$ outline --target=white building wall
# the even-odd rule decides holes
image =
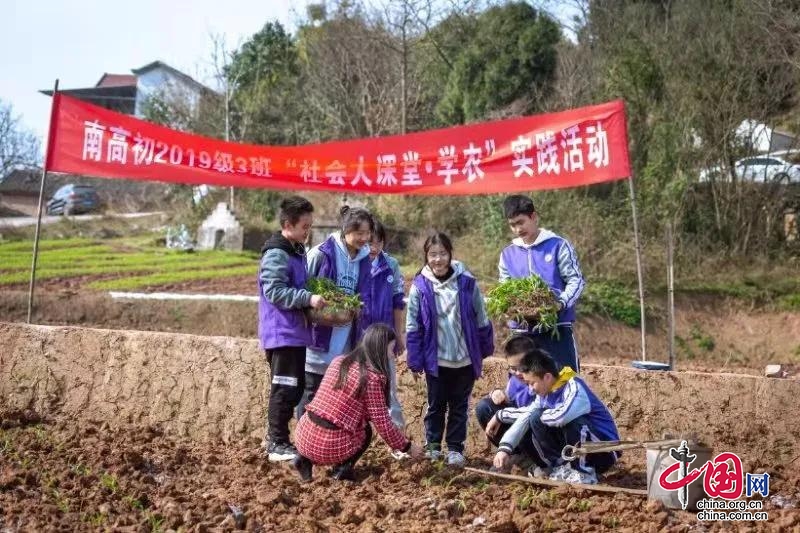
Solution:
[[[169,98],[177,98],[190,103],[192,109],[196,109],[200,99],[200,90],[196,87],[170,71],[161,67],[157,67],[137,76],[137,93],[135,111],[135,116],[142,118],[144,111],[144,106],[148,98],[154,96]]]

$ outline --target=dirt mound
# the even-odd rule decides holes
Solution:
[[[219,335],[255,338],[257,329],[257,303],[217,301],[163,301],[153,300],[141,301],[112,299],[107,293],[84,293],[77,290],[52,290],[45,280],[37,290],[34,321],[44,324],[59,325],[79,325],[104,328],[188,333],[206,335]],[[25,322],[27,315],[27,292],[19,290],[0,292],[0,317],[7,321]],[[184,287],[172,287],[177,292],[183,292]]]
[[[267,367],[256,341],[237,338],[63,327],[34,326],[0,323],[4,351],[0,356],[0,409],[32,409],[44,416],[63,414],[81,419],[102,420],[112,424],[161,424],[168,433],[207,439],[261,438],[266,401]],[[757,465],[780,465],[800,455],[800,419],[785,416],[778,425],[774,418],[800,395],[800,381],[728,374],[645,372],[629,368],[585,365],[585,378],[611,408],[625,437],[661,438],[663,432],[696,432],[717,450],[737,451]],[[415,381],[401,362],[399,378],[400,390],[411,433],[420,434],[426,396],[424,380]],[[499,359],[487,359],[484,378],[475,385],[475,400],[505,382],[505,363]],[[468,443],[472,449],[480,449],[485,442],[478,426],[472,425]]]
[[[791,364],[800,362],[800,313],[747,309],[733,303],[714,299],[699,303],[686,299],[679,305],[677,329],[677,357],[679,370],[724,371],[761,375],[766,364],[775,363]],[[64,280],[47,280],[41,283],[35,301],[34,322],[55,325],[77,325],[106,328],[180,332],[205,335],[218,335],[255,338],[257,329],[256,304],[212,301],[147,301],[113,300],[106,294],[80,290],[82,279],[75,279],[69,290],[64,290]],[[576,341],[583,363],[629,365],[630,361],[640,358],[640,330],[601,317],[582,316],[575,328]],[[252,294],[254,280],[247,276],[233,279],[182,283],[150,288],[148,292],[165,291],[188,293]],[[3,290],[0,294],[0,315],[4,320],[24,322],[27,315],[27,290]],[[667,361],[667,347],[663,324],[651,322],[648,337],[649,360]],[[497,347],[501,345],[508,332],[500,326],[497,330]]]

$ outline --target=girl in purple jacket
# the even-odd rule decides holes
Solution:
[[[494,352],[492,325],[486,313],[483,299],[475,279],[461,263],[452,259],[452,243],[444,233],[434,233],[424,243],[425,265],[415,277],[410,291],[406,323],[408,366],[416,374],[424,371],[426,377],[428,408],[424,421],[428,456],[435,460],[441,458],[443,437],[446,442],[448,451],[446,459],[448,465],[461,466],[465,465],[464,446],[467,434],[468,406],[475,379],[481,376],[482,360]]]

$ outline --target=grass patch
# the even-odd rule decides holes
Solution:
[[[40,239],[39,244],[39,248],[40,252],[50,250],[66,249],[76,247],[82,247],[94,244],[96,241],[86,238],[67,238],[63,239]],[[19,253],[32,252],[33,246],[33,241],[14,241],[4,242],[0,241],[0,253]]]
[[[587,283],[579,304],[579,309],[582,313],[606,316],[632,327],[640,326],[641,314],[638,296],[634,290],[616,282],[608,281],[592,281]]]
[[[37,268],[37,280],[113,274],[119,275],[119,280],[97,280],[96,284],[105,283],[92,288],[115,289],[139,288],[151,284],[171,283],[189,280],[213,279],[250,274],[255,275],[258,255],[252,252],[203,251],[190,253],[153,246],[152,238],[137,237],[111,240],[102,242],[79,238],[42,241]],[[0,243],[0,285],[8,285],[28,282],[31,259],[30,243]]]
[[[800,309],[800,277],[765,275],[763,276],[745,276],[739,279],[725,281],[719,280],[709,282],[687,283],[676,287],[676,292],[687,293],[702,293],[744,300],[764,304],[777,303],[779,307],[789,310],[795,310]]]
[[[216,272],[221,275],[214,277],[227,277],[252,273],[255,277],[257,267],[253,260],[235,256],[219,258],[213,258],[209,260],[168,263],[152,263],[132,264],[119,263],[99,265],[74,266],[70,268],[57,268],[49,267],[37,268],[37,280],[74,277],[90,275],[115,274],[122,276],[138,273],[152,273],[152,276],[166,276],[166,279],[198,279],[202,278],[184,276],[196,271],[209,272],[216,268]],[[6,285],[28,282],[30,274],[26,271],[16,271],[10,273],[0,274],[0,285]]]
[[[778,304],[781,309],[788,311],[800,311],[800,293],[796,293],[781,297],[778,301]]]

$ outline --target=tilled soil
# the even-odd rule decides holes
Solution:
[[[666,510],[661,505],[636,496],[592,493],[567,487],[549,489],[525,483],[502,481],[428,462],[394,461],[385,446],[377,439],[359,465],[357,482],[337,482],[327,478],[324,469],[316,469],[313,482],[302,485],[288,464],[271,464],[262,457],[258,440],[229,443],[201,443],[165,435],[156,427],[129,426],[115,429],[101,423],[76,424],[69,420],[41,421],[30,415],[0,412],[0,531],[67,531],[90,530],[137,531],[387,531],[484,531],[501,532],[534,531],[800,531],[800,513],[795,509],[779,509],[768,501],[764,503],[770,519],[765,523],[699,523],[691,513]],[[630,452],[605,481],[612,485],[643,488],[646,482],[641,456]],[[770,481],[772,495],[779,493],[796,502],[800,483],[777,474]],[[486,468],[490,451],[471,450],[470,465]]]

